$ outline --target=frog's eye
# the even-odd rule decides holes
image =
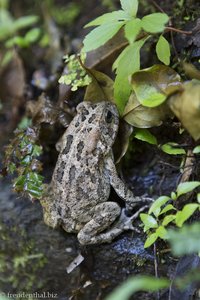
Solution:
[[[108,110],[106,115],[105,119],[107,123],[111,123],[113,119],[113,115],[111,111]]]

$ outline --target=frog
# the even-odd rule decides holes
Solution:
[[[50,184],[46,186],[43,199],[40,201],[43,208],[44,222],[50,227],[55,228],[61,226],[67,233],[76,233],[79,243],[83,245],[106,243],[110,242],[121,233],[126,230],[130,229],[134,230],[133,219],[137,217],[141,209],[131,216],[127,216],[125,207],[124,209],[116,202],[109,200],[111,186],[122,200],[128,203],[133,203],[132,207],[139,204],[145,200],[143,196],[135,196],[119,176],[115,165],[112,147],[115,141],[118,132],[119,124],[119,114],[116,105],[109,101],[103,101],[96,103],[84,101],[77,106],[77,113],[65,131],[63,135],[57,144],[57,149],[59,153],[57,161]]]

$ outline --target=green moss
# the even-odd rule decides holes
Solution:
[[[7,227],[3,225],[0,225],[0,238],[3,239],[3,243],[1,243],[0,254],[0,267],[1,271],[0,280],[0,288],[2,291],[6,283],[7,284],[11,285],[14,290],[20,291],[29,292],[33,289],[38,289],[43,286],[43,282],[40,280],[38,280],[38,275],[47,263],[47,260],[43,253],[37,253],[35,249],[35,242],[27,236],[25,230],[14,227],[10,232]],[[18,247],[16,247],[16,240],[18,243]]]

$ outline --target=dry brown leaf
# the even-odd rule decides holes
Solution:
[[[114,145],[113,149],[114,151],[114,156],[117,164],[118,163],[119,163],[122,157],[126,154],[129,144],[129,138],[133,131],[133,127],[123,120],[120,120],[119,128],[117,138]]]
[[[5,131],[8,131],[16,127],[20,119],[21,115],[21,109],[24,105],[25,99],[24,95],[26,82],[25,81],[25,72],[22,60],[21,59],[17,52],[13,50],[13,55],[11,61],[5,66],[1,69],[0,76],[0,87],[1,85],[0,93],[0,97],[2,105],[3,106],[0,113],[6,121]],[[0,127],[0,130],[2,130],[1,126],[5,126],[3,122]]]
[[[184,62],[183,64],[183,68],[187,76],[188,76],[192,79],[195,79],[200,80],[200,72],[193,64],[187,63]]]
[[[150,128],[152,127],[161,125],[164,119],[168,116],[170,116],[170,111],[168,107],[165,103],[159,106],[152,108],[141,105],[136,96],[134,92],[131,95],[127,104],[124,111],[123,118],[126,122],[133,126],[140,128]]]
[[[103,101],[109,101],[114,102],[114,97],[113,86],[114,82],[113,81],[110,77],[103,73],[92,69],[88,69],[86,68],[87,73],[92,77],[92,81],[87,87],[84,98],[84,101],[96,102]]]
[[[128,42],[126,38],[124,36],[124,31],[120,30],[115,36],[102,46],[96,49],[87,53],[86,61],[85,63],[86,67],[91,68],[101,68],[101,70],[109,65],[112,65],[115,60],[122,50],[127,46]]]
[[[70,122],[72,118],[72,116],[68,113],[64,111],[60,108],[56,107],[52,103],[43,93],[39,98],[38,101],[29,101],[27,104],[26,111],[27,109],[27,114],[32,118],[34,126],[35,125],[39,125],[42,123],[47,123],[51,125],[57,122],[61,123],[64,127],[67,127]]]
[[[171,96],[169,100],[169,105],[170,107],[173,112],[181,122],[182,124],[195,140],[198,140],[200,137],[200,81],[197,80],[193,80],[189,82],[184,84],[184,91]]]

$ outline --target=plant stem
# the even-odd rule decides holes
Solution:
[[[183,30],[172,27],[165,27],[165,30],[170,31],[178,32],[178,33],[187,35],[191,35],[192,33],[192,31],[183,31]]]

